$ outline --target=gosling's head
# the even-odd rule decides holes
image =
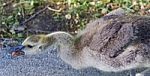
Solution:
[[[24,47],[25,45],[25,48],[21,50],[25,52],[25,55],[31,55],[39,53],[44,51],[49,47],[54,44],[55,40],[52,36],[42,35],[34,35],[27,37],[22,44]]]
[[[57,49],[55,48],[59,49],[59,52],[64,53],[70,50],[71,46],[73,46],[73,36],[65,32],[61,32],[62,31],[58,32],[54,32],[46,35],[33,35],[28,37],[24,40],[22,44],[24,48],[18,49],[22,51],[18,51],[21,52],[23,51],[25,55],[31,55],[40,53],[44,51],[51,50],[49,49],[53,50],[51,49]],[[19,53],[15,52],[14,53],[15,56],[17,54],[18,57],[18,54]]]

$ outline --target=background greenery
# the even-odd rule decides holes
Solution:
[[[66,19],[73,22],[74,23],[70,24],[70,27],[75,28],[74,32],[77,30],[81,29],[82,30],[89,21],[94,19],[99,18],[104,15],[117,8],[121,7],[126,10],[126,11],[134,14],[143,15],[149,15],[150,11],[150,0],[0,0],[0,38],[19,38],[24,37],[26,36],[26,32],[25,34],[21,33],[18,33],[14,31],[11,29],[17,26],[21,26],[22,22],[28,19],[32,16],[38,11],[36,10],[42,10],[39,8],[47,7],[49,11],[50,10],[54,12],[53,15],[52,13],[53,18],[60,20],[62,19]],[[67,23],[66,25],[68,25]]]

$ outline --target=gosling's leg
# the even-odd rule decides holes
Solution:
[[[144,76],[146,73],[150,72],[150,68],[149,68],[145,70],[140,73],[136,73],[136,76]]]

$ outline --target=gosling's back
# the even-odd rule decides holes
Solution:
[[[150,17],[134,16],[128,16],[126,15],[122,16],[112,15],[108,15],[110,16],[105,16],[102,18],[88,24],[85,30],[82,31],[81,37],[79,43],[75,46],[79,49],[77,50],[82,50],[83,54],[82,52],[84,62],[90,66],[97,68],[101,70],[108,71],[120,71],[138,67],[150,67],[148,64],[150,63],[149,60],[150,62]],[[94,61],[92,62],[90,64],[90,61]]]

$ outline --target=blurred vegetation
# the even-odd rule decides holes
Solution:
[[[70,26],[72,26],[78,29],[75,30],[83,29],[87,23],[91,20],[98,18],[108,13],[113,10],[118,8],[121,7],[127,11],[128,12],[141,15],[148,15],[150,12],[150,0],[0,0],[0,37],[6,37],[17,38],[24,37],[22,33],[17,33],[11,30],[14,26],[21,26],[21,23],[37,12],[36,9],[40,7],[46,7],[47,5],[49,6],[48,9],[54,11],[54,14],[52,14],[54,18],[58,19],[62,18],[74,21],[74,23]]]

